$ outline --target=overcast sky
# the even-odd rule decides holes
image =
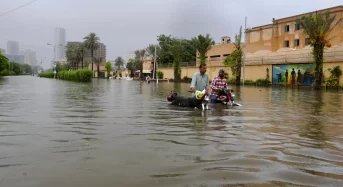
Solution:
[[[343,4],[342,0],[244,0],[138,0],[38,0],[29,5],[0,17],[0,48],[6,49],[7,39],[20,42],[20,50],[31,49],[36,51],[39,61],[45,58],[43,67],[48,67],[53,55],[53,48],[45,44],[53,41],[54,27],[66,28],[66,41],[83,41],[83,37],[91,32],[95,32],[107,47],[107,60],[113,60],[118,56],[122,56],[126,61],[131,51],[142,48],[152,43],[157,43],[157,35],[162,34],[173,35],[179,37],[190,38],[199,34],[209,33],[218,43],[221,36],[234,36],[238,31],[240,26],[244,26],[244,17],[247,16],[248,22],[248,28],[271,23],[272,18],[280,18],[331,7]],[[1,0],[0,14],[11,10],[31,1],[32,0]]]

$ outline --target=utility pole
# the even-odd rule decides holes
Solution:
[[[244,32],[245,36],[244,49],[244,53],[243,68],[243,85],[244,87],[245,75],[245,71],[246,57],[246,49],[247,43],[246,45],[247,41],[247,37],[246,33],[247,25],[247,17],[245,17],[245,27]]]
[[[155,49],[154,54],[155,52],[154,56],[154,60],[153,73],[153,79],[155,79],[156,65],[156,46],[155,44]]]

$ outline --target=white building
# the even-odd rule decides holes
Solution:
[[[64,28],[55,28],[54,39],[54,59],[56,60],[65,59],[65,55],[66,37],[66,33]]]

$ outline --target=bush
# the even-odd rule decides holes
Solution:
[[[92,71],[87,69],[79,69],[81,70],[67,71],[61,71],[57,73],[57,75],[58,79],[71,81],[78,82],[90,82],[92,78]],[[38,74],[42,77],[49,78],[53,78],[54,76],[53,72],[44,72],[40,74]]]
[[[231,79],[227,79],[228,84],[236,84],[236,79],[232,78]]]
[[[254,81],[250,80],[245,80],[244,83],[246,85],[254,85],[256,83]]]
[[[0,76],[5,76],[9,75],[9,73],[7,69],[4,70],[3,69],[0,73]]]
[[[184,77],[182,80],[182,81],[187,82],[191,82],[192,78],[185,76]]]
[[[43,72],[39,74],[40,77],[51,78],[55,77],[54,76],[54,73],[52,72]]]
[[[157,78],[159,79],[163,79],[164,74],[162,73],[164,72],[158,71],[157,72]]]
[[[90,82],[92,78],[92,71],[87,69],[80,69],[82,70],[68,71],[64,71],[58,72],[58,78],[62,80],[65,80],[77,82]]]
[[[266,79],[257,79],[256,82],[256,84],[262,85],[266,85],[271,84],[271,81],[270,81]]]

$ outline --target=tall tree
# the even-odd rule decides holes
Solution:
[[[140,78],[143,79],[143,65],[144,59],[146,52],[146,50],[144,49],[139,49],[141,50],[137,50],[134,52],[135,54],[136,61],[137,60],[139,61],[140,71]]]
[[[124,59],[120,56],[118,56],[115,60],[115,66],[119,67],[118,68],[119,71],[120,69],[120,67],[124,65]]]
[[[183,51],[184,49],[182,45],[182,41],[180,39],[174,38],[173,37],[173,41],[171,47],[170,45],[171,52],[173,56],[173,62],[174,76],[174,80],[176,81],[180,81],[181,79],[181,69],[180,64],[182,60]]]
[[[135,72],[137,68],[139,63],[137,59],[129,59],[126,66],[127,69],[130,70],[131,74],[130,77],[134,77],[134,72]]]
[[[201,64],[205,64],[206,62],[206,56],[207,52],[213,47],[211,46],[215,44],[215,43],[213,39],[211,38],[209,34],[206,34],[206,36],[200,35],[199,35],[196,37],[192,38],[192,40],[199,54],[200,58],[200,62]]]
[[[68,63],[71,68],[76,69],[76,64],[78,60],[77,54],[78,44],[74,43],[67,43],[66,48],[66,56]]]
[[[97,68],[97,76],[99,79],[99,75],[100,69],[99,68],[101,64],[102,64],[104,59],[102,58],[104,57],[97,57],[99,58],[95,58],[94,60],[96,64]]]
[[[90,33],[85,37],[84,38],[84,43],[86,48],[90,50],[91,54],[92,71],[93,72],[93,66],[94,55],[94,51],[98,49],[99,47],[100,38],[94,33],[92,33],[94,32]],[[93,73],[93,77],[94,77],[94,73]]]
[[[8,69],[8,58],[5,56],[1,54],[1,49],[0,51],[0,73],[3,71]]]
[[[81,67],[83,70],[84,64],[84,58],[86,51],[85,47],[83,43],[82,43],[78,45],[77,48],[77,57],[80,62],[81,60]]]
[[[241,25],[238,35],[237,33],[235,37],[235,41],[234,46],[235,44],[235,50],[227,57],[223,63],[231,68],[232,74],[232,75],[236,77],[236,85],[240,85],[241,77],[242,58],[243,54],[241,46],[242,31],[242,27]]]
[[[333,28],[340,24],[343,18],[338,19],[335,23],[336,16],[330,16],[330,13],[328,11],[323,14],[321,13],[317,13],[314,15],[311,14],[302,16],[300,19],[296,20],[296,23],[300,25],[304,29],[304,33],[308,36],[312,48],[312,52],[314,60],[315,68],[315,88],[319,90],[323,80],[323,72],[324,50],[324,46],[331,47],[330,39],[328,37]]]
[[[153,69],[158,66],[156,65],[158,64],[156,64],[159,58],[160,52],[161,50],[159,45],[150,44],[146,49],[147,56],[149,56],[152,60],[153,64],[152,62],[153,70],[152,68],[152,73],[155,72],[155,74],[151,76],[156,78],[156,70]],[[155,56],[156,58],[156,63],[155,60]],[[156,54],[155,52],[156,49]]]
[[[106,62],[105,66],[107,73],[107,78],[111,77],[110,76],[110,73],[112,69],[112,64],[109,60],[108,62]]]

